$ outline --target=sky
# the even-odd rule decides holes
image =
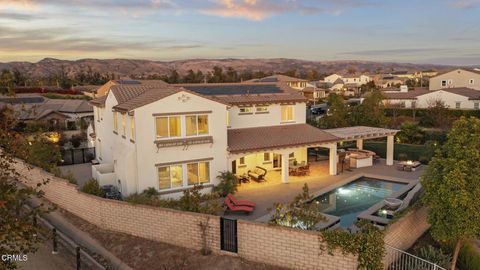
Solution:
[[[353,60],[385,61],[463,65],[480,65],[480,0],[135,0],[0,0],[0,62],[19,61],[35,62],[47,57],[69,60],[87,58],[107,59],[112,58],[145,59],[166,61],[195,58],[292,58],[319,61]]]

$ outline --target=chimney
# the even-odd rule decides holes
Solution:
[[[409,90],[407,85],[401,85],[400,87],[400,91],[401,93],[405,93],[409,91],[407,90]]]

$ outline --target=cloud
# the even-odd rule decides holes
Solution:
[[[468,9],[477,7],[480,3],[480,0],[451,0],[450,3],[450,5],[456,8],[464,9]]]
[[[345,9],[357,6],[370,5],[371,1],[359,0],[319,0],[315,1],[301,0],[214,0],[212,5],[199,9],[200,12],[205,14],[229,18],[238,18],[258,21],[277,15],[285,13],[294,12],[305,15],[309,15],[321,13],[326,13],[338,15]]]

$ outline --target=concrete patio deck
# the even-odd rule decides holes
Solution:
[[[254,212],[249,215],[241,214],[227,214],[226,217],[233,218],[251,220],[255,220],[267,214],[267,209],[272,207],[274,203],[278,202],[285,203],[292,201],[295,196],[301,192],[304,184],[307,183],[310,190],[310,194],[320,194],[324,190],[337,184],[364,176],[382,179],[383,178],[391,180],[414,181],[418,180],[427,166],[421,165],[416,171],[410,172],[401,171],[397,170],[395,165],[391,166],[387,166],[383,158],[373,166],[369,167],[347,170],[342,173],[339,167],[339,174],[335,176],[328,175],[328,161],[310,163],[310,176],[298,177],[290,176],[288,184],[281,183],[280,171],[269,171],[266,177],[267,181],[262,183],[252,182],[242,184],[235,195],[236,199],[243,199],[255,202],[257,205]]]

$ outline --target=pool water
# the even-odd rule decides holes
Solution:
[[[363,177],[341,187],[321,195],[314,199],[314,203],[317,203],[320,212],[340,217],[340,226],[347,228],[353,225],[356,220],[358,215],[380,201],[394,193],[407,184]]]

